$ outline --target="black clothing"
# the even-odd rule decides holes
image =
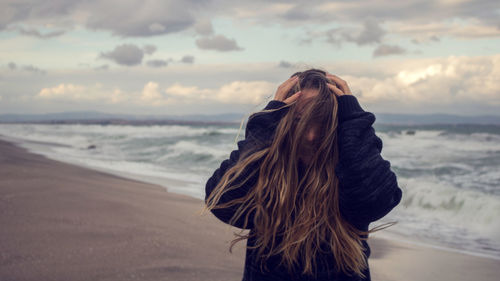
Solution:
[[[402,192],[398,185],[396,177],[390,168],[390,163],[381,157],[382,141],[376,136],[372,125],[375,121],[375,117],[372,113],[363,111],[354,95],[343,95],[338,98],[339,105],[338,114],[339,121],[338,134],[339,162],[335,169],[336,175],[339,180],[339,204],[342,217],[360,230],[367,231],[370,223],[383,217],[393,209],[401,200]],[[322,262],[325,258],[329,260],[333,259],[333,253],[318,258],[317,274],[314,278],[303,275],[299,271],[289,274],[284,266],[278,266],[281,257],[276,256],[266,260],[267,268],[271,271],[261,272],[256,254],[256,250],[247,248],[243,281],[258,280],[371,280],[368,268],[364,273],[367,277],[362,279],[357,276],[348,276],[342,273],[335,273],[332,262],[326,263]],[[285,108],[272,112],[260,113],[250,118],[246,127],[245,139],[238,142],[238,149],[231,152],[229,159],[223,161],[221,165],[206,183],[206,198],[208,197],[226,171],[236,164],[241,152],[258,144],[270,145],[274,135],[276,127],[289,108]],[[258,172],[246,184],[239,188],[226,193],[221,197],[220,204],[245,196],[249,189],[254,186],[258,177]],[[238,206],[234,206],[226,209],[214,209],[211,213],[227,224],[232,217]],[[282,107],[286,103],[272,99],[264,109],[273,109]],[[246,178],[250,170],[258,169],[259,162],[247,168],[238,179]],[[367,242],[363,240],[366,256],[370,256],[370,249]],[[247,228],[253,231],[253,217],[250,216]],[[233,225],[242,229],[244,220],[240,219]],[[247,246],[254,245],[254,239],[248,239]],[[304,168],[303,163],[298,167],[301,173]]]

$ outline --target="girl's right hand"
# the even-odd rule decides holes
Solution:
[[[278,88],[275,94],[274,100],[282,101],[283,102],[289,104],[295,101],[300,97],[301,93],[301,91],[299,91],[287,98],[286,97],[287,94],[294,85],[298,83],[299,79],[298,76],[293,76],[281,84]]]
[[[334,84],[328,83],[327,82],[327,86],[338,96],[347,95],[352,95],[351,91],[346,81],[343,80],[337,76],[329,73],[328,72],[325,76],[334,82]]]

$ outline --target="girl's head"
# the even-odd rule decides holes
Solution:
[[[332,126],[336,115],[336,97],[326,85],[328,83],[335,83],[326,77],[326,72],[316,69],[312,69],[302,72],[296,72],[291,76],[299,76],[299,81],[296,86],[290,90],[287,97],[300,90],[302,94],[292,107],[288,117],[294,121],[294,125],[291,132],[297,136],[295,139],[298,145],[298,155],[299,160],[307,164],[311,163],[314,152],[318,150],[320,144],[329,131],[332,133],[336,129]]]
[[[337,146],[338,108],[337,96],[327,87],[327,83],[335,83],[326,78],[324,70],[312,69],[292,74],[299,76],[299,83],[287,94],[287,98],[301,89],[302,96],[294,102],[286,105],[287,110],[277,126],[272,140],[240,154],[238,162],[227,171],[207,199],[207,209],[235,207],[236,212],[232,219],[233,223],[242,219],[248,224],[249,214],[253,214],[253,231],[245,235],[238,234],[231,247],[238,241],[251,237],[255,239],[255,247],[262,262],[274,255],[279,255],[283,264],[290,270],[297,270],[296,266],[300,264],[302,273],[313,274],[316,263],[316,256],[325,249],[334,254],[334,259],[325,262],[335,265],[338,270],[363,276],[362,272],[367,266],[361,242],[371,230],[367,232],[356,229],[340,215],[338,181],[335,172],[339,154]],[[245,196],[223,204],[217,204],[223,194],[244,184],[252,185]],[[299,162],[304,163],[305,170],[299,175]],[[249,171],[247,178],[241,178],[244,170]],[[282,238],[279,244],[275,244],[277,235]],[[253,114],[250,119],[262,113]],[[280,108],[266,111],[284,110]]]

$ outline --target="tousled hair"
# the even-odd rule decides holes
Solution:
[[[324,71],[317,69],[310,69],[292,74],[299,76],[299,83],[289,91],[286,98],[303,89],[314,89],[318,91],[317,96],[309,100],[303,107],[299,119],[296,102],[288,103],[289,110],[278,123],[273,139],[267,144],[263,143],[243,152],[234,166],[228,169],[212,192],[207,198],[204,210],[223,208],[239,205],[230,223],[243,219],[244,228],[249,224],[250,214],[253,214],[253,231],[247,234],[235,233],[236,237],[232,242],[229,251],[239,241],[251,238],[255,239],[255,244],[252,248],[257,249],[257,255],[260,259],[261,271],[265,260],[275,255],[281,255],[281,262],[291,272],[300,265],[303,274],[315,275],[318,254],[326,251],[334,254],[334,259],[326,262],[334,264],[336,269],[349,275],[356,274],[365,278],[363,271],[368,267],[362,241],[368,239],[368,234],[385,228],[380,226],[365,231],[359,230],[341,216],[339,208],[339,184],[335,172],[339,154],[337,142],[338,134],[338,105],[337,96],[327,87],[327,83],[336,84],[327,78]],[[299,178],[298,170],[299,162],[299,154],[305,142],[304,138],[313,124],[320,127],[312,150],[312,159],[306,166],[303,176]],[[242,186],[258,172],[258,179],[245,196],[222,204],[218,203],[224,193]],[[258,162],[258,168],[252,170],[244,180],[239,179],[247,167]],[[250,118],[262,113],[282,109],[278,108],[254,113]],[[282,238],[279,244],[275,241],[278,236]]]

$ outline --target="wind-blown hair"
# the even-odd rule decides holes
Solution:
[[[237,163],[226,172],[212,192],[207,198],[205,210],[238,206],[237,210],[229,223],[233,223],[243,218],[246,227],[253,213],[253,231],[245,235],[234,233],[238,237],[232,241],[229,251],[238,242],[251,237],[255,239],[254,249],[257,249],[257,256],[261,257],[261,270],[265,260],[274,255],[280,255],[282,263],[291,271],[301,264],[303,274],[313,275],[316,268],[316,255],[327,251],[333,253],[335,259],[327,263],[334,263],[336,268],[350,275],[354,273],[364,278],[362,271],[368,267],[364,254],[362,240],[366,240],[369,233],[382,229],[374,228],[368,231],[361,231],[342,218],[339,208],[339,184],[335,172],[339,154],[337,142],[338,114],[337,96],[327,87],[326,83],[335,83],[327,78],[323,70],[311,69],[293,74],[299,76],[299,84],[290,90],[287,97],[302,89],[318,89],[318,95],[312,99],[302,108],[299,119],[296,102],[285,105],[290,108],[279,122],[270,144],[262,143],[254,148],[241,153]],[[307,166],[303,176],[299,179],[298,169],[299,161],[298,155],[308,131],[313,123],[320,126],[314,145],[312,160]],[[241,187],[258,171],[258,180],[245,196],[222,204],[218,203],[225,192]],[[246,179],[238,179],[246,168],[257,163],[259,167],[252,170]],[[275,241],[277,235],[282,237],[280,244]],[[283,108],[262,111],[273,111]],[[256,116],[258,112],[249,117]]]

